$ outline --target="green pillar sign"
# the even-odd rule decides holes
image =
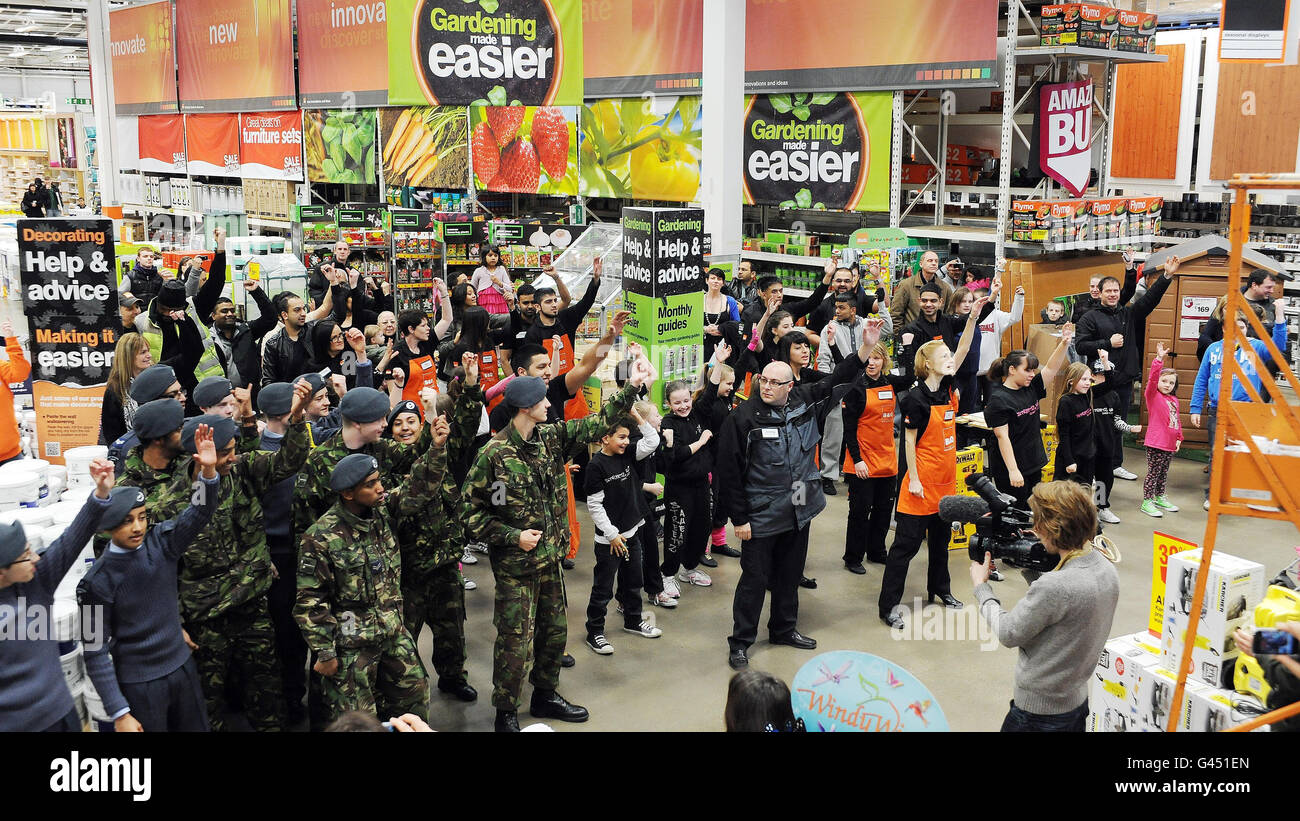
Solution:
[[[623,273],[624,306],[632,314],[624,332],[628,341],[640,344],[661,374],[652,391],[651,400],[663,406],[663,385],[675,380],[695,381],[703,367],[703,303],[704,281],[703,252],[703,210],[697,209],[650,208],[624,208],[623,213]]]

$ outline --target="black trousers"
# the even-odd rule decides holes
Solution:
[[[142,726],[144,732],[208,732],[209,726],[206,703],[196,661],[191,655],[183,665],[171,673],[158,679],[136,683],[120,682],[119,686],[131,710],[131,714]]]
[[[651,512],[646,522],[638,532],[641,550],[642,586],[646,594],[652,597],[664,592],[664,587],[659,558],[659,540],[663,533],[663,526],[659,519],[660,513],[656,512],[656,507],[663,507],[663,503],[647,493],[646,500]]]
[[[47,733],[64,732],[77,733],[82,732],[82,723],[75,705],[70,711],[52,725],[40,732]]]
[[[665,489],[666,516],[665,520],[664,559],[661,568],[663,576],[675,575],[680,568],[695,569],[709,544],[712,528],[712,515],[710,493],[708,485],[688,486],[668,484]]]
[[[615,597],[622,606],[624,625],[636,629],[641,622],[642,608],[640,592],[643,582],[642,548],[641,541],[645,528],[644,524],[635,534],[625,540],[629,553],[626,559],[614,554],[609,544],[598,541],[594,543],[596,560],[593,572],[593,584],[587,610],[586,628],[589,637],[605,633],[605,620],[609,601]]]
[[[896,476],[872,477],[860,479],[850,472],[845,474],[849,508],[843,560],[846,564],[859,564],[866,558],[881,562],[886,560],[887,552],[885,543],[896,497]]]
[[[997,463],[990,472],[994,483],[998,490],[1015,498],[1015,506],[1024,510],[1028,510],[1028,500],[1032,493],[1034,487],[1041,481],[1042,469],[1022,473],[1024,484],[1018,488],[1012,486],[1006,468]]]
[[[1094,456],[1085,458],[1081,457],[1075,457],[1076,471],[1072,474],[1066,471],[1067,464],[1063,462],[1059,455],[1056,459],[1054,469],[1054,479],[1059,480],[1068,480],[1078,482],[1091,490],[1094,478],[1096,457],[1094,453]]]
[[[272,561],[280,577],[273,580],[268,595],[268,609],[275,635],[276,649],[279,656],[284,698],[290,715],[295,717],[300,713],[307,690],[307,666],[308,648],[292,613],[296,598],[297,566],[296,556],[291,546],[289,552],[283,551],[283,545],[268,536]]]
[[[951,593],[948,565],[948,547],[952,528],[935,514],[919,516],[898,512],[894,541],[889,551],[878,604],[881,617],[886,617],[901,602],[910,562],[918,552],[923,538],[927,540],[929,563],[927,575],[927,593],[934,595]]]
[[[1100,491],[1094,490],[1096,501],[1099,508],[1109,508],[1114,481],[1113,469],[1120,463],[1116,461],[1116,451],[1122,452],[1122,443],[1121,434],[1111,425],[1108,429],[1098,430],[1096,438],[1097,447],[1093,465],[1094,479],[1094,487],[1099,482],[1101,486]]]
[[[1119,382],[1115,387],[1116,401],[1114,412],[1116,417],[1127,423],[1133,392],[1133,380]],[[1123,434],[1117,429],[1112,429],[1114,446],[1113,451],[1113,467],[1121,467],[1124,461]]]
[[[788,635],[796,629],[798,609],[798,586],[808,551],[809,525],[801,528],[771,536],[760,537],[742,542],[740,565],[741,571],[733,599],[733,632],[729,639],[731,647],[748,648],[757,639],[757,627],[766,591],[772,591],[768,625],[769,638],[780,638]]]

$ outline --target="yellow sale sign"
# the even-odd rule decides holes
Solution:
[[[1198,548],[1199,545],[1156,531],[1153,534],[1153,566],[1151,606],[1148,629],[1154,636],[1160,636],[1164,619],[1165,605],[1166,576],[1169,557],[1174,554]]]

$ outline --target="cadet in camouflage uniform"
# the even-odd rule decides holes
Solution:
[[[496,585],[494,621],[498,633],[494,648],[492,705],[497,709],[496,728],[499,732],[518,731],[517,709],[525,675],[535,687],[529,707],[532,716],[580,722],[589,718],[586,709],[566,701],[556,691],[567,635],[564,583],[559,560],[568,553],[569,531],[566,513],[565,462],[595,441],[631,408],[639,388],[653,379],[653,367],[639,355],[627,385],[607,403],[598,416],[546,425],[546,384],[538,377],[516,377],[505,390],[505,401],[515,412],[510,424],[485,444],[467,477],[463,491],[462,511],[468,538],[488,544]]]
[[[160,494],[180,474],[188,475],[191,457],[182,446],[183,406],[177,400],[165,398],[148,402],[138,407],[133,423],[141,443],[130,451],[117,481],[118,486],[138,487],[145,493],[148,507],[152,511]]]
[[[392,519],[435,505],[446,466],[445,444],[450,428],[444,418],[433,422],[432,442],[401,487],[386,495],[377,459],[367,454],[350,454],[339,461],[330,478],[338,501],[304,534],[299,551],[298,588],[294,616],[317,660],[312,669],[322,677],[323,698],[328,721],[349,710],[364,710],[385,718],[410,713],[427,720],[428,706],[427,676],[413,639],[404,626],[401,587],[401,554],[392,527]]]
[[[453,466],[468,463],[473,456],[473,444],[481,418],[483,402],[477,355],[467,352],[463,358],[465,377],[451,413],[450,433],[446,448],[448,468],[444,472],[432,510],[416,508],[396,522],[396,535],[401,548],[402,570],[402,592],[405,608],[405,623],[410,635],[418,642],[422,625],[429,624],[433,639],[432,662],[438,677],[438,689],[466,702],[476,700],[477,692],[467,681],[466,671],[464,583],[459,568],[465,537],[460,517],[460,488]],[[414,404],[403,400],[389,415],[390,422],[397,413],[415,411]]]
[[[262,499],[275,484],[294,475],[305,461],[309,446],[302,410],[309,398],[307,385],[295,391],[289,428],[280,451],[238,454],[234,421],[210,414],[187,420],[182,438],[188,451],[194,448],[194,432],[200,423],[211,427],[219,453],[222,499],[211,520],[186,550],[181,559],[179,585],[182,622],[196,647],[195,654],[214,732],[225,730],[226,684],[233,670],[241,671],[245,712],[250,724],[258,731],[281,731],[286,712],[273,625],[269,614],[268,595],[274,570],[266,541]],[[193,484],[188,472],[177,477],[158,500],[156,508],[159,518],[170,518],[189,505]]]

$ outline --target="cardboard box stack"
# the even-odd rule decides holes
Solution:
[[[1250,613],[1264,596],[1266,582],[1264,565],[1215,551],[1212,556],[1189,674],[1189,678],[1217,688],[1231,685],[1234,666],[1238,653],[1233,636],[1236,629],[1247,623]],[[1176,673],[1182,654],[1201,555],[1200,549],[1176,554],[1170,557],[1167,572],[1168,585],[1161,648],[1162,666]]]

